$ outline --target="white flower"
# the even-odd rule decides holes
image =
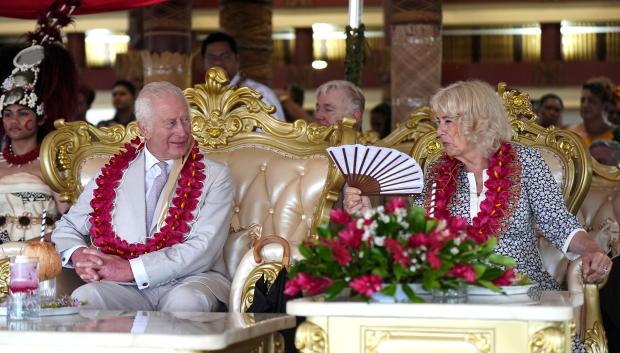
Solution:
[[[362,241],[367,241],[374,233],[369,229],[365,229],[365,230],[362,236]]]
[[[423,252],[420,256],[420,260],[422,261],[426,261],[426,254],[424,253]]]
[[[7,91],[13,88],[14,84],[14,80],[13,76],[9,76],[3,81],[2,85],[2,89],[6,91]]]
[[[389,223],[390,221],[390,217],[386,215],[380,215],[379,220],[384,223]]]
[[[363,229],[365,222],[365,220],[360,218],[361,219],[357,219],[356,224],[356,228],[361,230],[362,229]]]
[[[43,116],[45,113],[44,107],[44,103],[42,103],[38,105],[36,109],[36,114],[39,116]]]
[[[375,238],[374,236],[374,241],[377,246],[384,246],[384,244],[386,237],[384,236],[376,236]]]
[[[404,208],[397,208],[394,213],[396,214],[398,218],[405,217],[407,216],[407,210]]]
[[[453,255],[455,255],[459,253],[459,249],[457,247],[453,247],[450,249],[450,253]]]

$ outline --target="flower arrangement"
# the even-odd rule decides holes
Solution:
[[[64,295],[47,304],[43,304],[41,307],[45,309],[50,308],[75,307],[77,307],[85,305],[87,303],[84,301],[80,301],[67,295]]]
[[[285,294],[294,295],[301,291],[309,295],[324,293],[327,299],[333,299],[348,287],[353,293],[367,299],[377,292],[393,297],[399,284],[411,302],[423,301],[411,287],[411,283],[421,283],[425,291],[457,289],[464,284],[478,285],[500,293],[499,286],[512,284],[520,280],[514,269],[515,259],[494,253],[497,240],[492,236],[484,238],[461,218],[448,217],[439,219],[428,217],[422,207],[406,207],[403,199],[395,199],[387,204],[361,214],[349,214],[341,209],[331,210],[331,223],[317,227],[318,238],[300,245],[300,251],[304,259],[294,264],[289,273],[290,278],[286,284]]]

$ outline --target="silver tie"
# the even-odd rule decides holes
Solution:
[[[158,200],[163,188],[166,183],[168,176],[167,166],[166,162],[161,161],[156,165],[160,168],[160,173],[154,180],[150,191],[146,199],[146,223],[147,233],[148,235],[153,218],[155,209],[157,205]]]

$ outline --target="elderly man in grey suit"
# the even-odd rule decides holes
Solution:
[[[192,138],[190,127],[191,120],[188,104],[181,90],[168,82],[155,82],[146,85],[139,94],[135,106],[137,121],[143,136],[143,141],[132,140],[132,145],[119,152],[86,187],[76,203],[58,223],[52,237],[66,267],[74,267],[76,272],[86,283],[73,292],[73,296],[88,303],[89,308],[116,310],[215,311],[227,304],[230,287],[222,254],[229,227],[233,192],[231,175],[228,168],[203,156]]]

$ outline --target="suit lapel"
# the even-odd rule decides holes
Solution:
[[[117,191],[117,199],[114,212],[113,221],[117,234],[130,243],[144,242],[146,238],[146,225],[145,184],[144,180],[145,178],[144,166],[145,164],[144,151],[141,151],[135,161],[130,164]]]

